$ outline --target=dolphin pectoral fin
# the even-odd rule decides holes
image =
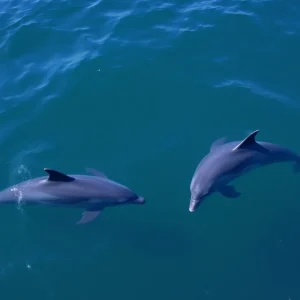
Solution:
[[[233,186],[231,185],[225,185],[227,186],[223,186],[217,190],[225,197],[230,198],[237,198],[242,194],[238,192],[237,192]]]
[[[86,168],[86,171],[91,174],[95,176],[96,176],[104,178],[108,178],[107,177],[104,173],[99,171],[92,168]]]
[[[90,222],[97,218],[101,212],[101,210],[95,211],[97,210],[85,210],[82,215],[81,219],[76,223],[79,224],[85,224]]]

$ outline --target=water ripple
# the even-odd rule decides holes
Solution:
[[[87,159],[96,164],[105,158],[112,169],[123,169],[125,179],[140,181],[143,190],[149,189],[151,202],[162,211],[170,212],[170,204],[159,199],[171,201],[178,197],[180,206],[181,192],[173,189],[177,182],[170,168],[164,169],[166,161],[183,173],[179,166],[188,166],[189,155],[183,154],[182,149],[198,152],[188,141],[206,139],[201,130],[207,133],[214,126],[220,131],[219,116],[231,120],[239,113],[232,106],[225,113],[217,107],[224,98],[214,89],[238,89],[258,95],[260,99],[269,99],[270,106],[276,101],[288,106],[300,108],[295,98],[298,91],[298,38],[300,30],[299,5],[291,2],[264,0],[200,0],[167,1],[159,0],[126,0],[122,1],[100,0],[57,1],[49,0],[10,0],[1,2],[0,21],[0,133],[1,161],[8,169],[2,181],[12,183],[34,175],[34,167],[41,173],[41,164],[62,166],[67,168],[85,164]],[[17,211],[17,220],[9,215],[9,231],[3,225],[1,235],[3,240],[0,258],[0,279],[12,276],[25,269],[29,272],[42,273],[54,266],[71,269],[82,264],[105,260],[104,254],[117,247],[109,235],[103,239],[103,233],[119,218],[109,220],[108,227],[103,229],[103,223],[74,231],[68,247],[66,237],[71,231],[63,225],[74,222],[63,215],[61,224],[51,212],[53,224],[43,223],[45,216],[37,211],[26,218]],[[145,251],[159,253],[168,256],[190,229],[178,237],[177,227],[173,238],[162,241],[171,231],[159,234],[163,225],[133,234],[132,240]],[[148,167],[154,177],[154,184],[144,176]],[[47,152],[54,145],[58,148],[48,157]],[[14,233],[13,226],[21,226],[21,230]],[[94,147],[100,149],[99,153],[89,151]],[[123,234],[127,244],[131,236]],[[183,244],[188,245],[191,241],[183,239]],[[130,169],[141,171],[130,174]],[[101,157],[105,148],[110,150]],[[167,173],[157,170],[161,166]],[[185,162],[180,165],[179,157]],[[208,118],[212,112],[215,118]]]
[[[8,110],[27,101],[35,101],[43,110],[43,105],[52,99],[58,98],[69,85],[67,76],[80,68],[89,61],[94,62],[95,70],[102,69],[101,58],[105,57],[107,63],[106,69],[133,63],[139,56],[143,60],[153,59],[162,49],[172,47],[175,40],[179,40],[187,33],[197,33],[214,31],[213,36],[217,38],[224,19],[232,23],[237,15],[243,19],[250,19],[256,23],[257,32],[267,22],[280,29],[288,36],[296,36],[299,32],[300,25],[296,12],[298,7],[290,6],[285,8],[290,14],[274,14],[279,17],[275,20],[267,18],[266,11],[270,10],[274,12],[279,11],[275,3],[268,0],[237,1],[231,2],[220,0],[186,1],[179,3],[159,0],[151,1],[126,1],[113,3],[104,0],[80,1],[74,3],[67,1],[61,1],[59,5],[53,1],[13,1],[5,2],[0,13],[0,31],[2,38],[0,45],[0,61],[5,67],[0,72],[1,112]],[[229,57],[228,53],[220,53],[217,57]]]
[[[226,80],[214,85],[215,88],[219,88],[234,87],[249,89],[251,92],[260,96],[278,101],[285,104],[291,105],[295,107],[300,108],[300,105],[295,101],[284,95],[276,93],[272,91],[262,87],[258,84],[250,81],[244,80],[234,79],[230,79],[232,80]]]

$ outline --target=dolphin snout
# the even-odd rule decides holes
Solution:
[[[142,197],[138,197],[137,199],[132,202],[132,203],[137,204],[145,204],[145,199]]]
[[[192,199],[191,198],[189,206],[189,210],[190,212],[194,212],[197,208],[200,202],[198,200]]]

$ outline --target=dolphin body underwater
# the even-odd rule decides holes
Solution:
[[[84,175],[67,175],[57,171],[45,168],[44,171],[48,172],[48,176],[40,177],[28,180],[7,188],[0,192],[0,204],[12,204],[20,201],[30,205],[37,204],[60,206],[77,207],[85,209],[81,218],[76,224],[82,224],[87,223],[95,219],[105,207],[127,204],[145,204],[144,198],[140,197],[127,187],[122,185],[107,178],[102,172],[88,168],[87,171],[94,176]]]
[[[210,151],[200,162],[196,169],[190,184],[191,199],[189,205],[189,211],[194,212],[202,201],[210,195],[217,192],[228,198],[237,198],[242,194],[236,191],[233,185],[229,185],[230,182],[256,168],[275,163],[286,162],[291,161],[295,162],[294,169],[295,173],[300,171],[300,156],[288,149],[279,145],[266,142],[258,141],[255,138],[259,130],[256,130],[247,136],[244,140],[225,143],[226,138],[222,138],[215,141],[211,146]]]

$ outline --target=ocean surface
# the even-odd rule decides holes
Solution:
[[[300,153],[300,7],[298,1],[260,0],[147,1],[143,0],[102,1],[2,0],[0,8],[0,189],[28,179],[45,175],[43,168],[51,168],[70,174],[86,174],[86,167],[98,169],[110,178],[128,186],[146,199],[146,204],[108,208],[94,221],[84,226],[77,225],[83,209],[18,205],[2,205],[0,211],[0,300],[63,300],[167,300],[300,300],[300,176],[292,172],[292,164],[279,164],[256,170],[238,179],[234,185],[242,195],[237,199],[228,199],[216,194],[204,201],[196,212],[190,213],[188,209],[190,196],[189,185],[196,167],[216,139],[226,135],[231,140],[241,140],[253,130],[259,129],[258,139],[282,144]]]

